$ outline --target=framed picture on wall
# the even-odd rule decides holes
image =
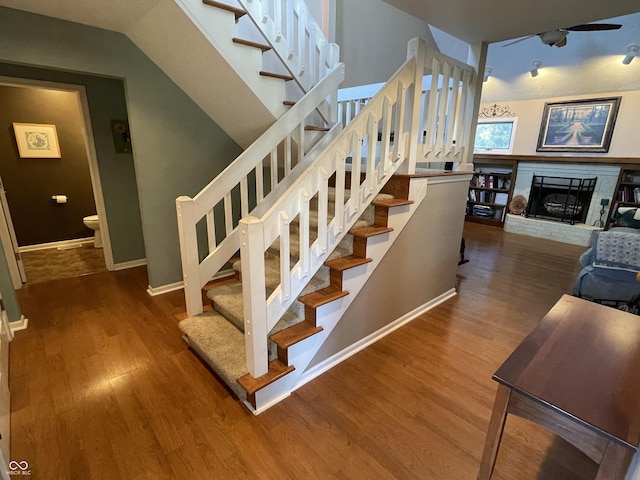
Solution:
[[[621,97],[614,97],[610,98],[592,99],[549,103],[545,104],[541,127],[538,140],[537,151],[562,152],[608,152],[615,122],[619,108]]]
[[[14,131],[20,158],[61,158],[61,154],[55,125],[20,123],[13,123]]]

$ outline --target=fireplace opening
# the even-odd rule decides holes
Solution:
[[[533,175],[529,199],[525,216],[543,218],[548,220],[568,223],[572,225],[576,223],[584,223],[589,209],[597,178],[585,179],[566,177],[539,176]]]

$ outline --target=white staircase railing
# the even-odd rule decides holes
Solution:
[[[211,279],[240,248],[238,220],[251,214],[260,215],[290,186],[294,178],[302,172],[326,142],[322,141],[309,151],[305,141],[305,120],[328,98],[336,96],[338,87],[344,78],[344,65],[339,64],[274,124],[217,177],[193,198],[182,196],[176,200],[187,313],[192,316],[203,312],[201,288]],[[336,114],[335,107],[331,115],[335,121]]]
[[[249,16],[287,68],[304,92],[308,91],[339,63],[339,47],[327,40],[321,28],[310,13],[307,5],[301,0],[237,0],[247,12]]]
[[[427,52],[423,41],[414,38],[409,44],[408,60],[384,87],[361,109],[357,115],[266,213],[242,218],[240,224],[245,334],[247,353],[247,366],[251,375],[257,377],[268,372],[268,334],[308,282],[394,172],[414,173],[416,161],[424,154],[464,162],[464,143],[454,141],[457,134],[464,140],[472,120],[464,106],[468,92],[474,92],[474,69],[435,52]],[[265,280],[265,252],[275,242],[279,242],[280,256],[280,284],[267,299]],[[298,219],[299,260],[292,266],[289,226],[293,219]],[[310,204],[317,199],[318,212],[316,240],[310,243]],[[335,182],[334,216],[329,215],[328,189],[331,179]],[[431,75],[431,91],[426,95],[421,94],[424,74]],[[347,172],[350,168],[351,182],[346,186]],[[350,189],[349,199],[345,194],[345,188]]]

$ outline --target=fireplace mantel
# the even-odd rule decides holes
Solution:
[[[546,155],[505,155],[483,154],[474,154],[473,159],[474,163],[490,163],[498,161],[515,162],[537,162],[552,163],[556,162],[561,163],[599,164],[615,165],[640,164],[640,157],[609,157],[584,155],[576,156],[558,155],[554,156]]]

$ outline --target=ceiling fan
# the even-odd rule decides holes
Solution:
[[[516,40],[507,44],[503,45],[503,47],[509,46],[527,39],[538,36],[545,45],[560,47],[567,45],[567,35],[572,31],[590,31],[617,30],[623,26],[619,24],[595,23],[591,23],[589,24],[583,24],[565,28],[558,29],[531,35]]]

